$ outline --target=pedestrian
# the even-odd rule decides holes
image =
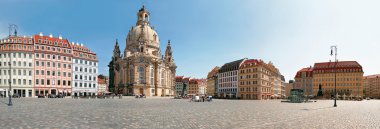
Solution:
[[[206,97],[202,96],[202,101],[205,102],[205,98]]]

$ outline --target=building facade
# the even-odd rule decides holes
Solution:
[[[109,65],[110,73],[110,88],[114,93],[133,94],[144,94],[147,96],[173,96],[175,93],[175,80],[176,66],[174,62],[170,41],[169,40],[165,51],[165,55],[161,55],[160,44],[160,40],[153,26],[150,26],[150,12],[143,6],[137,14],[138,19],[136,25],[132,27],[127,36],[126,41],[126,47],[124,51],[124,55],[121,55],[117,40],[116,43],[112,59]]]
[[[289,80],[289,82],[287,83],[285,83],[285,98],[288,98],[291,94],[291,89],[294,89],[294,80]]]
[[[218,72],[220,68],[221,67],[216,66],[213,70],[208,73],[207,78],[207,95],[213,96],[217,96],[217,88]]]
[[[34,35],[35,49],[34,53],[35,57],[35,95],[40,94],[48,95],[49,94],[57,94],[61,93],[70,95],[72,90],[72,51],[71,46],[68,40],[61,37],[53,37],[53,35],[45,36],[41,33],[38,35]]]
[[[380,74],[375,74],[377,75],[372,75],[364,76],[363,80],[364,84],[364,89],[365,97],[374,98],[379,99],[380,97]]]
[[[223,98],[237,98],[238,93],[239,69],[240,65],[246,60],[248,60],[245,58],[243,59],[242,59],[231,62],[225,64],[219,69],[218,74],[218,87],[217,85],[218,93],[218,97]]]
[[[98,85],[97,94],[101,94],[105,95],[103,94],[108,93],[108,87],[107,89],[108,83],[107,77],[102,75],[98,75]]]
[[[93,52],[88,48],[82,44],[77,43],[77,44],[73,43],[72,46],[73,54],[73,58],[72,62],[73,66],[73,76],[72,78],[74,86],[72,87],[72,91],[74,94],[74,96],[90,96],[97,95],[98,91],[97,79],[98,65],[98,60],[96,55],[97,54]]]
[[[15,94],[21,97],[33,97],[40,94],[44,95],[53,94],[62,94],[68,96],[72,95],[73,75],[73,57],[75,54],[73,51],[73,46],[67,39],[63,39],[61,36],[55,37],[51,34],[48,36],[44,36],[41,32],[39,35],[35,35],[31,37],[10,36],[7,38],[0,40],[0,77],[0,94],[6,95],[9,87],[9,74],[12,74],[12,90],[11,94]],[[11,62],[12,70],[9,72],[9,62]],[[11,57],[13,61],[10,61]]]
[[[294,89],[300,89],[304,91],[303,93],[307,96],[313,96],[314,93],[313,88],[313,68],[311,67],[307,67],[309,68],[303,68],[296,73],[295,80]]]
[[[188,95],[190,96],[201,95],[205,95],[207,91],[206,90],[207,86],[207,82],[206,79],[199,79],[191,78],[189,81],[189,86]]]
[[[8,97],[9,91],[8,93],[10,81],[12,85],[12,89],[11,94],[16,94],[22,97],[30,97],[34,95],[34,53],[34,48],[33,37],[22,37],[15,35],[17,36],[11,36],[7,38],[0,40],[0,95]],[[13,68],[10,71],[10,66]],[[10,80],[10,75],[12,76]]]
[[[286,98],[286,87],[285,82],[286,84],[285,80],[286,81],[284,76],[282,74],[281,76],[281,98]]]
[[[250,60],[245,60],[241,65],[239,71],[239,94],[238,94],[241,99],[251,99],[258,100],[275,98],[279,98],[282,96],[281,93],[281,75],[279,71],[271,62],[267,63],[261,60],[253,59],[248,59]],[[276,93],[279,96],[275,96]],[[273,90],[276,89],[276,92]]]
[[[361,65],[356,61],[340,61],[336,63],[334,62],[329,62],[315,63],[313,69],[313,95],[316,96],[320,86],[322,87],[323,97],[326,98],[330,98],[334,96],[335,74],[336,72],[336,79],[337,97],[341,99],[358,98],[363,98],[363,70]]]
[[[178,76],[176,76],[176,80],[175,84],[176,88],[176,96],[186,96],[188,95],[189,87],[189,83],[190,77]]]

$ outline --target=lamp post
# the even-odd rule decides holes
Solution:
[[[8,90],[9,101],[8,106],[12,106],[13,104],[12,105],[12,100],[11,97],[12,99],[11,92],[12,90],[11,85],[12,81],[11,83],[12,79],[12,75],[10,74],[12,74],[11,70],[12,71],[11,69],[12,55],[10,55],[10,61],[8,62],[9,66],[9,92]],[[10,52],[9,54],[11,54]]]
[[[335,77],[334,82],[335,80],[334,96],[334,107],[337,107],[336,100],[337,95],[336,94],[336,89],[337,91],[336,86],[336,72],[337,58],[337,46],[336,45],[334,46],[329,47],[331,48],[331,55],[330,53],[331,56],[335,55],[335,60],[334,71]]]

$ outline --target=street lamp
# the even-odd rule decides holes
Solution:
[[[335,60],[334,71],[335,77],[334,82],[335,80],[334,96],[334,107],[337,107],[336,100],[337,95],[336,94],[336,72],[337,58],[337,46],[336,45],[334,46],[329,47],[331,48],[331,55],[330,53],[331,56],[335,55]]]
[[[12,72],[11,73],[12,70],[11,69],[12,55],[10,55],[10,61],[8,62],[9,66],[9,89],[8,93],[9,97],[9,101],[8,106],[12,106],[13,104],[12,105],[12,100],[11,97],[12,99],[11,93],[12,89],[11,88],[12,74],[11,76]],[[10,52],[9,54],[11,54]]]

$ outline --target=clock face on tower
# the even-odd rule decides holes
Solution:
[[[141,42],[140,41],[140,45],[143,45],[145,43]]]
[[[140,63],[143,63],[144,62],[144,58],[140,57]]]

